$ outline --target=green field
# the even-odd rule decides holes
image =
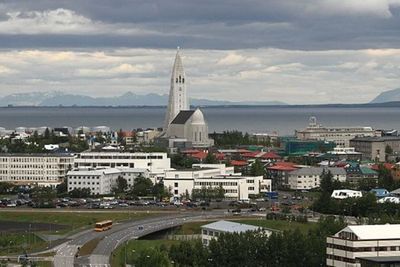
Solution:
[[[168,247],[179,242],[175,240],[133,240],[128,242],[126,246],[124,245],[118,247],[114,252],[111,261],[111,267],[120,267],[125,266],[125,259],[128,264],[134,263],[137,256],[142,250],[152,247],[152,248],[160,246],[164,246]]]
[[[29,252],[33,250],[44,249],[47,243],[33,233],[23,233],[25,234],[17,233],[0,233],[0,255],[5,255],[18,253],[22,253],[25,251]]]
[[[115,222],[131,219],[141,219],[145,217],[157,215],[153,213],[127,213],[105,212],[50,212],[41,212],[16,212],[2,211],[0,214],[0,220],[3,221],[22,222],[33,223],[49,223],[61,225],[65,225],[67,228],[56,231],[50,227],[48,230],[39,232],[42,233],[56,235],[63,235],[77,232],[86,228],[94,227],[95,222],[111,219]],[[39,251],[46,248],[49,244],[44,240],[43,240],[33,233],[28,234],[23,232],[13,233],[7,232],[7,229],[0,229],[0,242],[0,255],[16,254],[20,254],[26,251],[28,252]]]
[[[57,232],[57,234],[65,234],[72,231],[74,232],[94,225],[97,221],[107,220],[111,219],[115,222],[132,219],[141,219],[150,216],[157,215],[153,213],[128,213],[106,212],[82,212],[78,211],[68,212],[30,212],[13,212],[5,211],[0,213],[0,220],[7,221],[11,221],[35,223],[50,223],[64,225],[68,228]],[[48,232],[49,233],[56,234],[50,228]]]

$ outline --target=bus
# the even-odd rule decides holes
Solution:
[[[95,231],[99,232],[109,230],[107,229],[111,229],[112,225],[112,220],[104,220],[106,221],[97,222],[95,225]]]

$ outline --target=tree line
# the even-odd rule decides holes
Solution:
[[[298,229],[281,232],[275,232],[268,236],[262,232],[230,233],[226,233],[219,235],[218,239],[211,240],[209,246],[203,246],[201,240],[191,241],[184,241],[172,245],[168,248],[164,246],[149,248],[139,251],[135,258],[129,258],[128,263],[141,267],[159,267],[164,266],[187,267],[199,267],[204,266],[217,267],[222,266],[231,267],[262,266],[273,267],[277,266],[294,267],[325,266],[326,256],[326,237],[334,234],[346,226],[342,218],[336,219],[333,217],[320,218],[320,220],[316,227],[305,233],[300,232]]]

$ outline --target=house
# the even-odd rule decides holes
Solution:
[[[397,265],[365,265],[365,262],[381,262],[379,261],[393,262],[394,257],[398,258],[395,262],[399,262],[400,252],[400,224],[386,224],[382,225],[349,225],[332,236],[328,237],[326,241],[327,245],[326,251],[327,255],[326,266],[349,267],[378,266],[399,266]]]
[[[272,233],[272,231],[263,229],[263,228],[251,225],[228,221],[222,220],[215,222],[201,226],[202,237],[202,241],[203,245],[208,245],[212,239],[218,239],[219,234],[230,233],[245,233],[251,231],[251,232],[262,231],[268,236]]]

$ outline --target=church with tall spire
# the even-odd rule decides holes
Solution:
[[[213,140],[208,137],[208,125],[204,118],[202,111],[198,108],[194,110],[190,109],[189,97],[187,91],[187,81],[182,61],[180,48],[178,47],[172,71],[170,84],[169,99],[165,119],[163,134],[162,138],[168,139],[169,147],[208,147],[213,145]]]
[[[188,96],[186,88],[186,79],[181,57],[179,47],[178,47],[173,67],[172,71],[170,84],[169,99],[165,121],[164,127],[166,130],[168,126],[180,111],[184,110],[188,110],[190,109]]]

